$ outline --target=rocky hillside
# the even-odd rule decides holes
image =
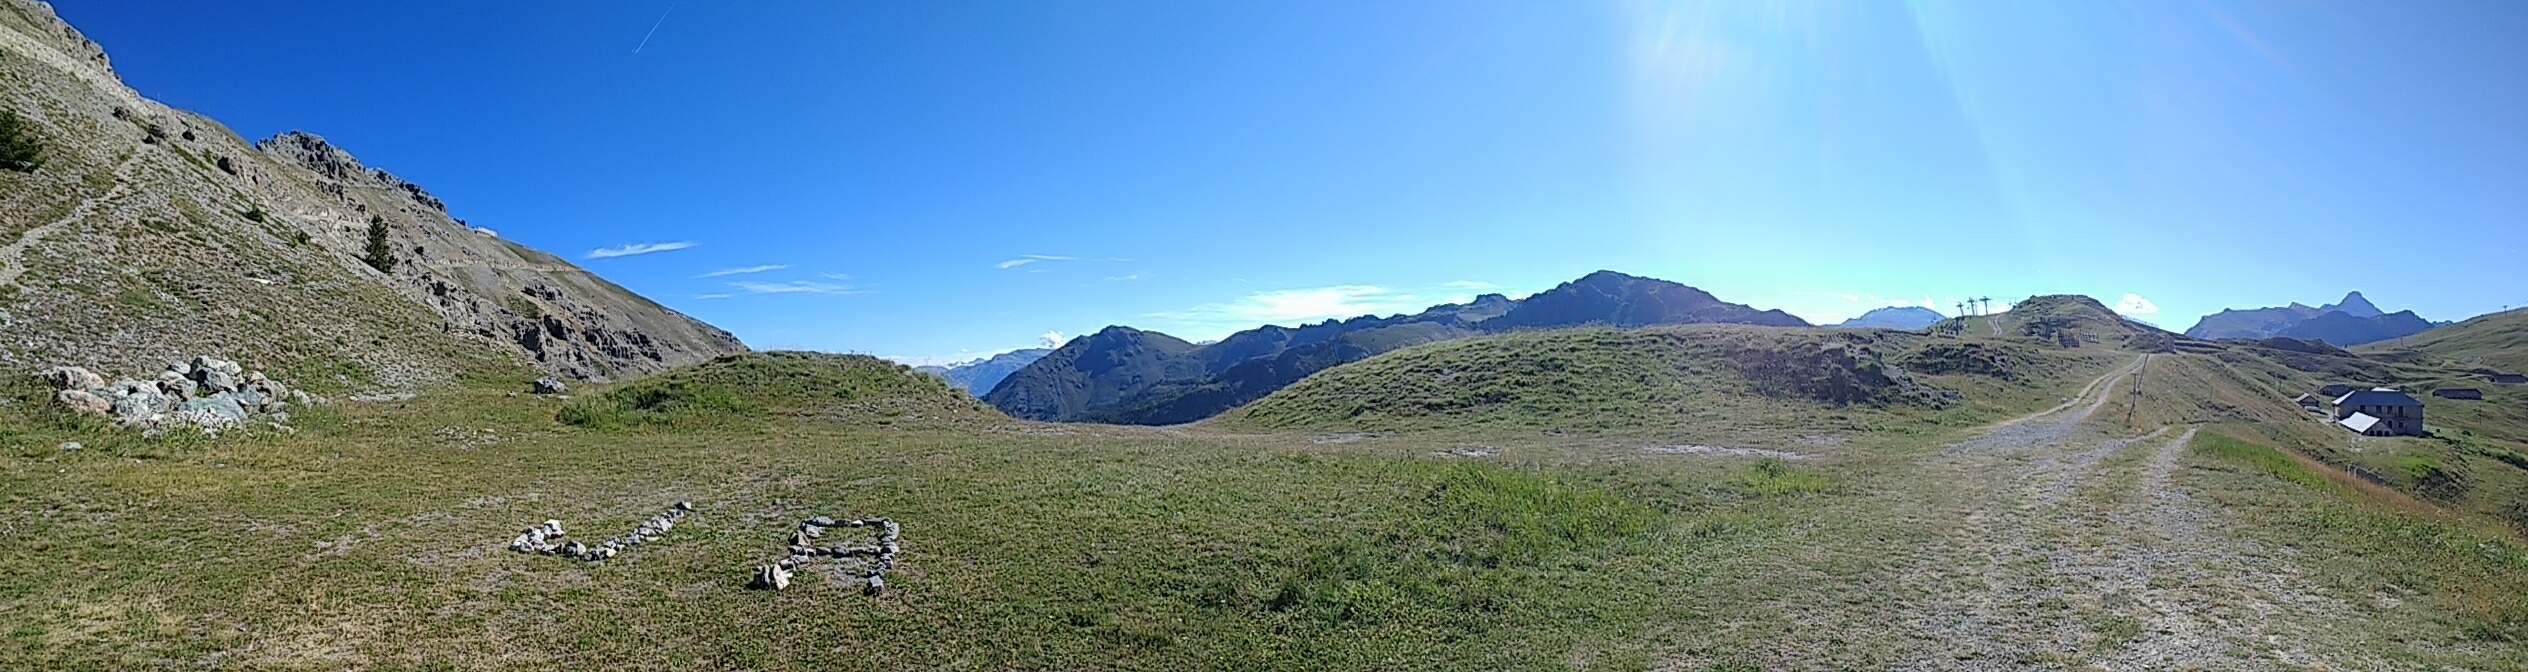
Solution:
[[[423,188],[368,165],[317,136],[294,131],[251,144],[213,120],[158,104],[123,86],[101,49],[33,0],[0,0],[0,108],[22,117],[32,139],[44,148],[44,165],[33,172],[0,171],[0,369],[31,371],[64,364],[115,370],[156,368],[174,353],[210,353],[268,363],[278,375],[318,387],[404,387],[448,381],[464,370],[529,366],[573,379],[606,381],[745,350],[733,336],[633,294],[554,256],[518,245],[449,217],[446,205]],[[384,228],[383,259],[371,249],[371,228]]]
[[[1636,327],[1669,324],[1721,323],[1772,326],[1809,326],[1788,313],[1724,302],[1701,290],[1681,284],[1603,270],[1520,300],[1490,293],[1463,304],[1440,305],[1414,315],[1368,316],[1296,327],[1267,326],[1234,334],[1216,343],[1198,346],[1155,332],[1117,326],[1072,342],[1001,382],[984,399],[1013,416],[1029,419],[1137,424],[1177,424],[1203,419],[1262,397],[1322,370],[1405,347],[1484,334],[1588,326]]]
[[[2201,318],[2196,325],[2185,332],[2186,336],[2202,339],[2261,339],[2276,336],[2323,340],[2338,346],[2349,346],[2403,337],[2431,328],[2433,324],[2409,311],[2387,313],[2378,308],[2359,292],[2349,292],[2339,303],[2312,307],[2294,302],[2286,306],[2239,310],[2227,310]]]

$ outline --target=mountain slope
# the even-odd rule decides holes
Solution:
[[[2290,326],[2276,335],[2284,337],[2319,340],[2338,346],[2352,346],[2393,339],[2420,333],[2432,328],[2432,324],[2410,311],[2360,317],[2344,311],[2335,311],[2319,315]]]
[[[1599,324],[1620,327],[1694,323],[1726,323],[1777,326],[1811,326],[1803,320],[1778,310],[1759,311],[1744,305],[1724,302],[1697,288],[1676,283],[1602,270],[1521,300],[1508,313],[1483,323],[1482,329],[1495,332],[1527,328],[1552,328]]]
[[[0,172],[0,328],[0,367],[25,370],[69,363],[109,370],[150,370],[186,353],[215,353],[323,388],[403,387],[444,382],[467,370],[532,367],[570,378],[605,381],[745,350],[735,337],[633,294],[554,256],[517,245],[448,217],[445,204],[420,187],[362,163],[318,137],[292,131],[252,145],[212,120],[152,102],[122,85],[102,52],[37,1],[0,0],[0,106],[21,115],[46,149],[47,164],[33,173]],[[383,272],[363,260],[371,221],[385,222],[393,263]]]
[[[1014,372],[982,397],[989,404],[1014,417],[1041,420],[1075,417],[1096,407],[1118,404],[1153,384],[1170,381],[1191,383],[1206,373],[1194,345],[1165,334],[1112,325],[1091,335],[1078,337],[1040,359]]]
[[[1943,315],[1926,308],[1906,306],[1902,307],[1885,307],[1872,310],[1860,316],[1845,321],[1835,326],[1862,328],[1880,328],[1906,330],[1924,329],[1947,318]]]
[[[937,366],[916,367],[918,371],[940,376],[957,388],[979,396],[987,392],[1012,373],[1052,352],[1052,348],[1028,348],[943,367]]]
[[[1145,424],[1175,424],[1198,420],[1259,398],[1319,371],[1403,347],[1488,333],[1598,325],[1632,327],[1664,324],[1725,323],[1777,326],[1808,326],[1805,322],[1786,313],[1724,302],[1701,290],[1673,282],[1600,271],[1517,301],[1492,293],[1465,303],[1436,306],[1417,314],[1335,320],[1296,327],[1267,326],[1236,333],[1215,343],[1179,351],[1172,346],[1131,349],[1146,361],[1119,365],[1110,341],[1075,341],[1005,380],[984,398],[1010,415],[1027,419]],[[1084,352],[1070,358],[1062,352],[1076,347]],[[1089,362],[1107,373],[1082,369]]]
[[[2440,360],[2453,367],[2470,370],[2483,369],[2509,373],[2528,373],[2528,308],[2478,316],[2457,323],[2430,329],[2404,338],[2400,344],[2376,343],[2357,348],[2356,352],[2376,356],[2391,355],[2397,353],[2415,353]]]

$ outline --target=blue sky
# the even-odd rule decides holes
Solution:
[[[818,348],[916,359],[963,358],[1123,323],[1203,340],[1257,324],[1411,310],[1489,290],[1521,295],[1603,268],[1685,282],[1732,300],[1830,322],[1904,300],[1947,311],[1955,296],[2087,293],[2173,330],[2221,308],[2329,302],[2356,288],[2384,307],[2446,321],[2528,301],[2528,2],[1504,2],[772,2],[728,0],[377,3],[55,1],[59,12],[108,49],[125,80],[146,95],[220,119],[250,139],[305,128],[442,196],[456,216],[557,254],[763,347]]]

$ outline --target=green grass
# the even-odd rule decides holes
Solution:
[[[2215,433],[2207,433],[2199,436],[2192,448],[2218,458],[2253,468],[2287,482],[2314,489],[2333,492],[2343,490],[2329,478],[2277,449]]]
[[[1731,484],[1758,496],[1776,496],[1830,493],[1836,486],[1831,477],[1815,471],[1796,468],[1776,458],[1765,458],[1731,478]]]
[[[2393,499],[2391,495],[2339,486],[2271,448],[2209,431],[2199,436],[2192,448],[2221,464],[2244,467],[2256,474],[2289,485],[2288,490],[2259,486],[2251,481],[2220,489],[2220,499],[2256,523],[2245,530],[2306,552],[2320,578],[2347,596],[2408,595],[2424,599],[2462,638],[2509,647],[2528,643],[2528,579],[2528,549],[2518,537],[2488,528],[2473,519]],[[2439,465],[2416,460],[2416,470],[2437,470]]]

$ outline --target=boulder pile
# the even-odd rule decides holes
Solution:
[[[121,380],[108,384],[104,377],[80,367],[59,367],[40,374],[55,392],[54,403],[73,412],[112,419],[120,425],[153,431],[186,426],[210,433],[248,425],[259,417],[277,427],[285,427],[290,417],[284,410],[292,400],[303,405],[313,403],[314,399],[256,371],[246,371],[237,363],[205,355],[172,363],[149,380]]]
[[[509,545],[511,551],[522,553],[565,556],[592,562],[607,560],[620,554],[630,547],[658,540],[694,509],[690,502],[678,502],[666,511],[641,523],[629,534],[612,538],[592,547],[577,540],[563,541],[564,533],[560,521],[551,519],[521,532]]]
[[[857,519],[838,522],[823,515],[803,520],[790,537],[789,555],[773,564],[757,566],[750,586],[761,589],[779,590],[787,588],[792,571],[820,557],[844,558],[868,558],[870,562],[858,572],[866,584],[866,592],[875,595],[885,590],[884,575],[893,568],[899,550],[900,524],[886,518]],[[874,527],[878,529],[877,544],[869,546],[838,545],[820,548],[816,545],[828,528],[838,526],[852,528]]]

